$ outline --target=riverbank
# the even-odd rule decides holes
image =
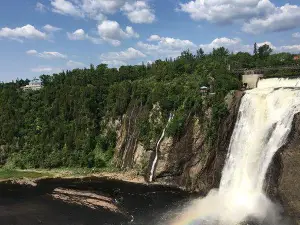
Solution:
[[[4,182],[11,181],[22,184],[25,181],[29,181],[33,183],[40,180],[53,178],[54,179],[59,178],[63,179],[86,178],[91,177],[100,178],[104,178],[110,180],[118,180],[127,182],[131,183],[144,184],[149,184],[145,181],[144,177],[137,174],[133,171],[128,171],[124,172],[111,169],[104,170],[86,169],[77,168],[75,169],[71,169],[55,169],[51,170],[41,169],[21,170],[15,169],[0,169],[0,182]],[[151,184],[159,184],[155,182]]]
[[[78,178],[36,178],[35,185],[24,184],[19,182],[31,178],[24,178],[17,180],[6,179],[6,182],[0,182],[0,220],[2,225],[36,225],[40,224],[55,225],[59,224],[70,225],[80,225],[84,224],[91,225],[103,224],[116,225],[120,224],[127,225],[140,225],[165,224],[177,213],[176,209],[187,203],[194,196],[177,188],[174,188],[161,185],[151,185],[139,183],[135,180],[127,181],[116,180],[122,177],[113,177],[110,173],[106,178],[104,173],[101,178],[93,176]]]

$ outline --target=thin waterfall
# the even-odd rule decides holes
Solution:
[[[152,164],[150,175],[149,182],[153,182],[154,173],[156,165],[158,160],[158,156],[160,145],[165,136],[165,133],[166,129],[173,118],[173,114],[171,113],[170,113],[168,121],[156,145],[155,154],[155,158]]]
[[[218,190],[212,190],[205,198],[199,199],[194,202],[187,208],[179,219],[171,224],[182,225],[192,224],[197,225],[203,224],[208,225],[222,224],[223,225],[235,225],[252,218],[259,222],[267,222],[270,224],[278,224],[278,207],[268,199],[264,192],[263,188],[266,174],[273,157],[279,148],[284,145],[291,130],[293,119],[295,114],[300,112],[300,79],[275,79],[265,79],[260,81],[257,88],[246,92],[242,99],[238,116],[232,136],[225,165],[222,174],[220,186]]]

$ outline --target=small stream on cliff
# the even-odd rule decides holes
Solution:
[[[175,221],[171,222],[172,225],[234,225],[249,221],[258,224],[283,225],[280,216],[280,207],[269,200],[264,191],[264,181],[269,166],[275,153],[284,145],[291,130],[294,115],[300,111],[300,79],[275,79],[266,79],[259,81],[258,88],[252,90],[246,91],[242,99],[236,124],[232,135],[225,166],[223,170],[220,186],[218,190],[213,190],[204,198],[199,199],[192,202]]]

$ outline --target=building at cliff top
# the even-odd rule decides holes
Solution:
[[[34,91],[39,90],[43,87],[41,82],[37,79],[32,80],[28,85],[22,87],[23,90],[32,90]]]
[[[300,55],[297,55],[292,58],[296,61],[300,61]]]
[[[258,71],[252,70],[248,70],[242,75],[242,79],[243,85],[246,89],[251,89],[256,88],[259,80],[264,77],[263,73]]]

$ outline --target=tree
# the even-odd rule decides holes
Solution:
[[[196,59],[201,59],[205,56],[204,52],[205,51],[201,48],[197,50],[196,55]]]
[[[269,45],[265,44],[263,45],[258,48],[258,54],[260,59],[264,59],[268,57],[273,51],[272,49]]]
[[[255,58],[257,56],[258,52],[257,47],[257,43],[255,41],[254,48],[254,53],[253,51]]]

